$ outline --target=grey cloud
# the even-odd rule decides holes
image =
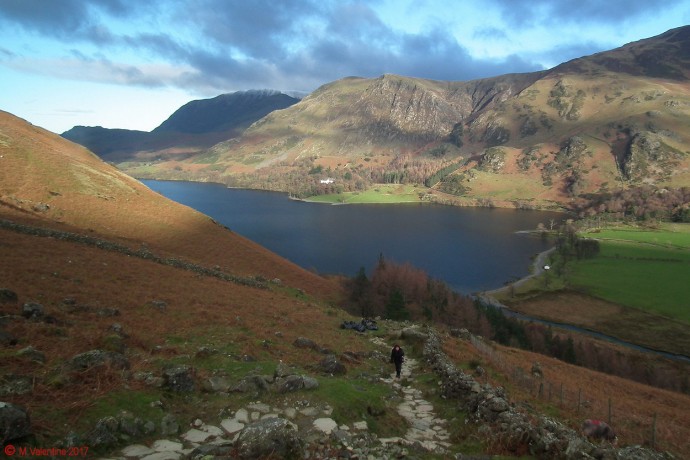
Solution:
[[[108,15],[119,16],[126,15],[131,5],[142,3],[124,0],[97,0],[93,1],[73,0],[50,1],[38,0],[3,0],[0,4],[0,20],[31,31],[36,31],[45,35],[58,37],[75,36],[80,34],[91,35],[98,31],[98,12],[101,11]]]
[[[324,35],[304,36],[301,48],[295,52],[256,52],[250,60],[235,60],[218,48],[212,52],[196,50],[188,56],[189,62],[199,72],[188,75],[185,80],[185,84],[213,86],[221,90],[240,87],[277,87],[281,89],[288,83],[292,89],[311,90],[320,84],[351,75],[370,77],[391,73],[441,80],[468,80],[510,72],[522,72],[540,70],[540,65],[514,56],[501,61],[474,60],[453,36],[440,29],[434,29],[422,34],[401,34],[387,28],[368,7],[360,5],[353,5],[320,12],[323,23]],[[263,46],[271,46],[271,40],[267,39]],[[290,33],[285,29],[281,29],[281,33]],[[253,42],[254,47],[260,42]]]
[[[181,20],[193,23],[198,26],[205,36],[221,46],[228,46],[249,55],[277,56],[284,52],[288,45],[287,40],[294,37],[300,24],[313,15],[318,15],[320,8],[316,6],[316,2],[300,0],[255,0],[251,1],[239,0],[204,0],[199,2],[196,8],[178,12],[186,16]]]
[[[0,55],[6,58],[13,58],[17,55],[15,53],[10,50],[6,49],[7,48],[0,47]]]
[[[75,38],[100,45],[99,55],[90,57],[80,52],[73,53],[77,59],[94,68],[92,77],[131,85],[154,86],[170,85],[206,92],[267,87],[308,91],[323,83],[352,75],[370,77],[388,73],[443,80],[467,80],[507,73],[540,70],[536,57],[511,56],[501,61],[477,60],[441,26],[417,34],[402,33],[386,25],[370,6],[373,1],[301,0],[204,0],[188,1],[140,0],[68,0],[54,1],[32,0],[1,0],[0,5],[0,21],[9,22],[31,31],[62,39],[72,44]],[[552,2],[540,0],[489,0],[502,7],[505,14],[526,19],[533,6],[553,15],[565,17],[575,4],[587,11],[598,6],[605,10],[610,7],[591,0]],[[191,69],[182,74],[150,75],[143,68],[113,62],[109,52],[114,48],[126,48],[151,57],[153,61]],[[102,17],[109,16],[163,23],[171,19],[179,30],[141,30],[129,35],[118,35]],[[481,33],[500,39],[500,30],[484,29]],[[638,0],[630,0],[635,11],[642,11],[646,4]]]
[[[494,39],[504,40],[508,39],[508,36],[504,30],[498,28],[492,27],[481,27],[476,30],[473,35],[478,38],[490,39]]]

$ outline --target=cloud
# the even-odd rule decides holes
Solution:
[[[66,59],[31,59],[27,58],[15,59],[5,62],[7,66],[15,70],[62,79],[121,85],[128,85],[146,87],[166,87],[178,79],[185,73],[184,69],[158,65],[137,66],[125,63],[112,62],[106,59],[99,59],[86,57],[75,51],[72,58]]]
[[[45,1],[41,0],[3,0],[0,4],[0,19],[26,30],[38,32],[45,35],[59,37],[90,36],[93,41],[104,29],[100,24],[99,16],[102,14],[113,17],[127,16],[132,5],[140,3],[126,0],[97,0],[88,2],[80,0]]]
[[[654,16],[658,14],[660,8],[659,4],[645,0],[610,0],[606,1],[594,0],[487,0],[499,8],[505,19],[519,25],[533,24],[586,23],[590,24],[594,22],[613,25],[623,23],[627,20],[647,15]],[[682,2],[682,0],[666,0],[662,8],[669,8]]]
[[[590,40],[578,45],[561,44],[539,55],[521,50],[499,60],[476,58],[451,32],[453,25],[433,23],[420,31],[407,32],[401,23],[391,27],[376,12],[377,1],[355,0],[345,2],[336,0],[197,0],[193,2],[178,0],[60,0],[1,0],[0,21],[4,26],[53,40],[62,46],[62,57],[54,54],[49,61],[4,45],[0,52],[3,64],[29,72],[54,75],[60,78],[149,87],[175,86],[191,92],[207,94],[254,88],[271,88],[309,91],[321,84],[347,76],[372,77],[389,73],[441,80],[467,80],[508,73],[540,70],[544,65],[561,63],[559,56],[575,57],[600,50]],[[585,21],[616,22],[646,14],[654,8],[648,1],[633,0],[601,2],[597,0],[487,0],[501,11],[503,19],[522,26],[531,22],[542,24]],[[493,24],[475,29],[474,37],[501,43],[512,39],[513,32]],[[408,8],[430,3],[409,3]],[[680,0],[668,0],[674,5]]]

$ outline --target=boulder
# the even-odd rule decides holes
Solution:
[[[122,411],[118,417],[118,429],[119,433],[123,434],[130,438],[136,438],[141,436],[144,432],[144,421],[140,418],[135,416],[130,412],[126,411]]]
[[[0,304],[14,304],[18,303],[18,295],[14,291],[4,288],[0,288]]]
[[[32,206],[32,209],[37,212],[45,213],[46,212],[50,209],[50,205],[49,205],[45,203],[36,203],[36,204]]]
[[[129,369],[130,364],[127,358],[120,353],[96,349],[76,355],[67,362],[67,369],[73,371],[80,371],[95,367],[105,366],[122,370]]]
[[[28,359],[34,362],[43,364],[46,360],[45,354],[43,352],[36,350],[33,346],[29,346],[22,349],[17,352],[17,355]]]
[[[300,348],[309,348],[314,350],[318,350],[320,347],[313,340],[306,338],[302,337],[298,337],[293,343],[294,346]]]
[[[22,307],[21,312],[22,316],[28,319],[41,319],[45,314],[43,305],[34,302],[25,303]]]
[[[338,361],[335,355],[331,355],[327,355],[324,359],[319,362],[319,368],[325,373],[333,375],[344,375],[347,371],[344,365]]]
[[[636,445],[637,446],[630,446],[619,449],[616,459],[624,460],[667,460],[671,457],[662,452],[659,452]]]
[[[133,457],[138,458],[153,454],[154,454],[154,450],[144,445],[138,444],[134,444],[136,445],[131,445],[126,447],[121,450],[121,453],[124,457],[129,458]]]
[[[454,328],[450,330],[450,335],[467,341],[471,340],[472,336],[472,335],[468,329],[464,328],[459,329],[455,328]]]
[[[194,379],[194,369],[186,365],[178,365],[164,370],[163,375],[163,387],[170,391],[178,393],[193,392],[196,386]]]
[[[0,402],[0,444],[5,444],[6,442],[25,437],[31,434],[31,426],[28,413],[21,407],[10,403]]]
[[[296,375],[292,375],[287,377],[276,382],[276,392],[281,393],[295,392],[303,388],[304,384],[303,377]]]
[[[180,427],[175,418],[172,414],[166,414],[162,419],[160,423],[160,430],[162,435],[165,436],[177,435],[180,431]]]
[[[231,419],[226,419],[221,422],[221,427],[227,434],[232,435],[240,431],[245,427],[245,423],[239,421],[235,418]]]
[[[101,308],[96,311],[96,315],[103,317],[111,317],[118,316],[120,315],[120,311],[118,309],[114,308]]]
[[[324,433],[329,434],[334,431],[337,427],[337,423],[333,419],[329,418],[319,418],[315,420],[314,419],[313,424],[314,428]]]
[[[200,359],[208,358],[209,357],[213,355],[218,354],[218,350],[203,346],[199,348],[195,354],[195,358]]]
[[[128,334],[125,333],[123,327],[120,323],[113,323],[108,329],[108,331],[110,331],[122,338],[128,338]]]
[[[268,382],[265,377],[261,376],[250,376],[243,379],[229,390],[233,392],[248,393],[258,393],[268,391],[270,387]]]
[[[195,447],[190,454],[189,457],[194,459],[201,458],[201,459],[232,458],[231,455],[233,449],[232,444],[229,442],[218,444],[206,444]]]
[[[6,375],[1,377],[0,378],[0,396],[8,396],[30,394],[33,390],[33,381],[32,377],[19,375]]]
[[[252,459],[270,457],[289,459],[303,459],[302,442],[298,436],[297,428],[290,422],[281,418],[266,418],[246,426],[237,439],[238,453],[240,458],[245,459]]]
[[[213,376],[203,381],[203,387],[204,391],[211,393],[226,392],[230,389],[230,384],[226,378],[221,376]]]
[[[274,372],[274,378],[280,378],[289,376],[294,374],[294,371],[286,364],[282,361],[279,361],[279,362]]]
[[[95,427],[86,436],[85,440],[86,444],[93,448],[116,445],[118,442],[118,433],[119,423],[117,419],[113,417],[104,417],[97,422]]]
[[[291,375],[283,379],[277,380],[275,388],[278,393],[285,393],[298,391],[304,389],[309,390],[318,388],[318,381],[310,377],[299,375]]]
[[[319,384],[317,380],[311,377],[306,376],[302,376],[303,384],[303,389],[306,390],[310,390],[318,388]]]
[[[18,339],[10,333],[0,329],[0,345],[3,346],[13,346],[17,344],[18,343]]]

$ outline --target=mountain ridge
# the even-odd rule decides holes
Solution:
[[[688,135],[690,108],[690,61],[685,50],[690,48],[690,27],[683,27],[612,50],[572,60],[548,70],[467,81],[437,81],[386,74],[376,78],[347,77],[324,85],[293,106],[269,114],[252,124],[241,136],[223,141],[186,159],[163,159],[153,164],[128,164],[121,167],[136,177],[212,181],[240,187],[274,189],[302,197],[326,193],[359,192],[380,183],[425,184],[451,164],[459,166],[434,185],[423,190],[424,199],[452,204],[569,208],[581,195],[643,184],[676,187],[690,185]],[[319,181],[325,175],[336,179],[332,187],[321,187]]]
[[[286,108],[300,100],[275,90],[264,89],[243,91],[222,94],[213,98],[190,101],[179,108],[157,127],[149,132],[143,131],[82,126],[76,126],[60,135],[65,138],[82,145],[93,151],[106,161],[120,162],[132,159],[149,160],[162,157],[171,158],[185,158],[228,138],[235,137],[252,123],[274,110]]]

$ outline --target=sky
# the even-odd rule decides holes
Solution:
[[[575,58],[618,47],[690,23],[690,0],[664,0],[663,5],[647,0],[159,0],[0,0],[0,109],[59,134],[77,125],[150,131],[167,119],[177,108],[190,101],[248,89],[273,89],[288,92],[310,92],[324,84],[347,76],[376,77],[386,73],[440,80],[464,81],[510,73],[544,70]]]

